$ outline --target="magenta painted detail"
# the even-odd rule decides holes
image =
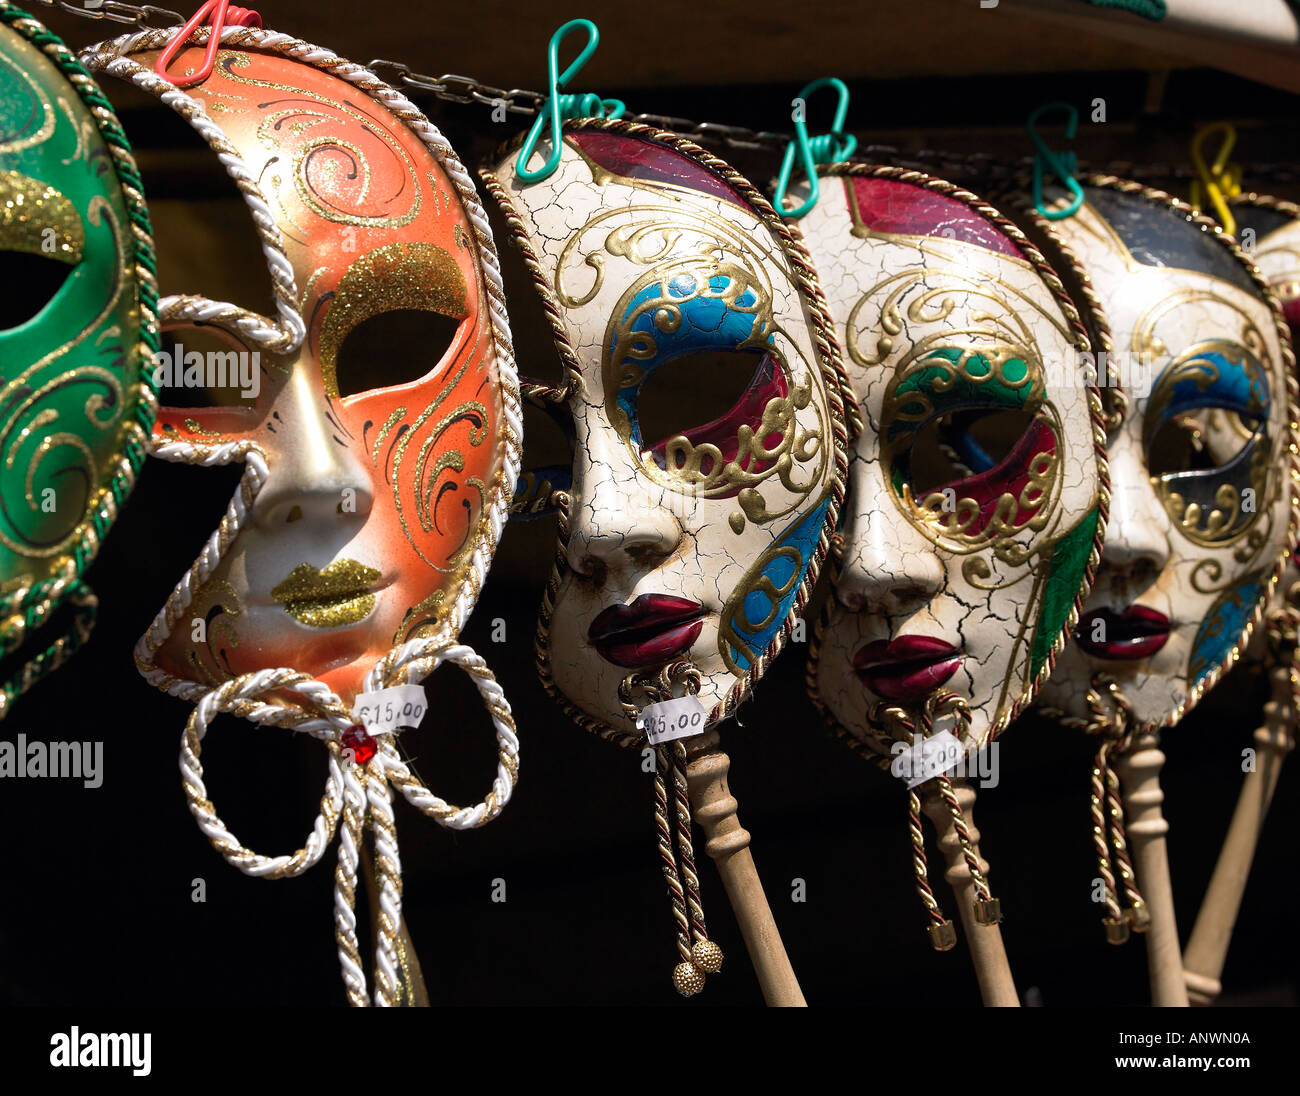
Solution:
[[[957,499],[971,498],[979,505],[979,513],[964,533],[971,537],[983,531],[994,514],[999,500],[1005,493],[1020,501],[1029,483],[1031,463],[1039,454],[1056,452],[1055,436],[1049,425],[1042,421],[1035,421],[1003,461],[986,472],[951,483]],[[1030,496],[1028,506],[1020,505],[1011,520],[1012,526],[1019,527],[1032,518],[1041,502],[1041,497]]]
[[[579,131],[566,135],[583,153],[602,168],[621,177],[646,182],[661,182],[711,194],[752,212],[750,205],[731,187],[708,169],[681,153],[660,144],[621,134],[589,131]]]
[[[725,415],[708,423],[679,432],[695,447],[705,444],[715,445],[721,453],[720,461],[723,466],[736,459],[739,448],[738,432],[743,425],[756,432],[761,426],[764,411],[771,400],[786,397],[788,389],[784,375],[770,354],[765,354],[752,382],[735,406]],[[760,475],[774,463],[746,455],[740,466],[746,472]],[[651,455],[661,469],[668,470],[667,442],[671,439],[663,439],[650,448]],[[769,451],[776,450],[784,440],[781,432],[773,432],[761,439],[763,447]],[[708,475],[715,471],[713,463],[706,457],[701,464],[700,473]],[[738,486],[713,498],[734,498],[741,490]]]
[[[960,201],[909,184],[887,179],[850,176],[849,181],[857,208],[856,220],[874,232],[915,236],[951,238],[1016,258],[1023,258],[1022,253],[1006,235],[978,213]]]
[[[1283,311],[1286,320],[1291,329],[1292,337],[1297,346],[1300,346],[1300,296],[1283,302]]]

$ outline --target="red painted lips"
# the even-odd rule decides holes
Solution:
[[[703,606],[691,600],[663,594],[644,594],[625,605],[614,605],[600,612],[589,627],[588,640],[604,659],[621,667],[636,668],[660,664],[689,650],[699,636],[702,626]]]
[[[853,665],[861,681],[872,692],[887,701],[915,701],[923,698],[947,681],[961,665],[962,657],[954,646],[937,638],[922,636],[901,636],[891,642],[875,641],[860,648],[853,658]]]
[[[1093,657],[1111,660],[1135,660],[1149,658],[1161,649],[1168,640],[1171,622],[1164,614],[1144,606],[1132,605],[1120,612],[1107,608],[1099,609],[1081,616],[1075,629],[1075,640],[1084,652]]]

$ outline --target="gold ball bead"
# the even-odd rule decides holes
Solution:
[[[684,996],[689,997],[696,995],[703,989],[705,982],[704,974],[694,965],[688,962],[684,962],[677,965],[673,974],[674,985],[679,993]]]
[[[692,963],[706,974],[713,974],[718,972],[721,968],[723,960],[723,951],[713,940],[704,939],[696,942],[692,948]]]

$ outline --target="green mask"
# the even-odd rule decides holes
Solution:
[[[0,324],[0,655],[11,655],[65,601],[75,606],[71,630],[35,654],[0,685],[0,718],[6,715],[15,697],[62,662],[88,636],[97,602],[80,579],[135,481],[144,456],[157,402],[148,376],[158,340],[152,242],[138,176],[121,126],[93,80],[57,38],[23,12],[0,0],[0,288],[26,305],[35,284],[51,286],[30,309],[8,310]]]

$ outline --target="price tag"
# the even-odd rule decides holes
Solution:
[[[355,701],[352,710],[353,718],[364,725],[368,733],[375,734],[392,732],[399,727],[417,728],[427,708],[427,700],[423,686],[407,684],[360,694]]]
[[[965,754],[960,740],[948,731],[942,731],[903,750],[896,755],[890,766],[891,774],[906,781],[909,790],[930,779],[948,772],[959,764]]]
[[[637,721],[637,727],[645,732],[651,745],[657,746],[667,742],[704,733],[707,716],[707,711],[695,695],[688,695],[648,705],[641,712]]]

